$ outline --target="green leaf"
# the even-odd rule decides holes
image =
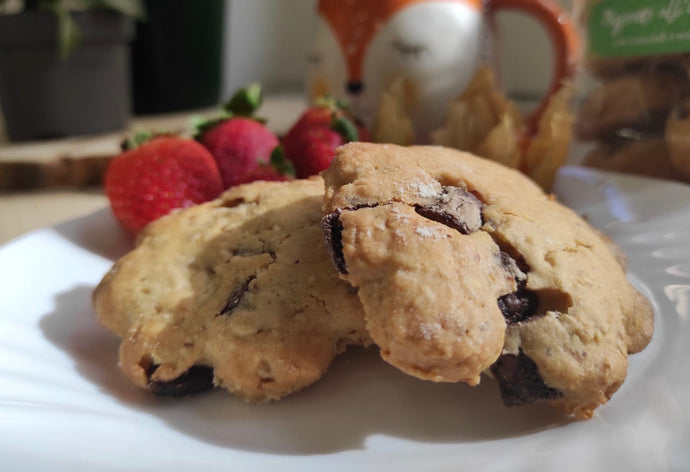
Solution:
[[[348,112],[350,112],[349,105],[349,104],[344,101],[340,99],[339,99],[335,101],[336,107],[341,110]]]
[[[223,107],[226,111],[238,116],[251,117],[260,107],[263,101],[263,91],[259,83],[253,83],[246,87],[239,89]]]
[[[140,129],[136,131],[135,130],[135,134],[124,140],[121,145],[122,150],[126,151],[134,149],[151,140],[156,134],[144,129]]]
[[[350,115],[349,105],[341,99],[337,99],[330,95],[324,95],[319,97],[315,101],[315,106],[324,108],[328,108],[332,111],[336,112],[340,111]]]
[[[315,106],[321,108],[328,108],[335,111],[337,103],[330,95],[323,95],[325,96],[320,96],[316,98],[315,102]]]
[[[277,145],[273,150],[270,157],[270,165],[276,169],[279,172],[283,174],[294,178],[296,174],[294,167],[291,161],[287,159],[282,145]]]
[[[55,7],[53,10],[56,15],[56,17],[58,24],[58,50],[60,59],[64,61],[81,42],[81,33],[71,13],[63,8]]]
[[[197,140],[199,140],[203,134],[222,122],[233,117],[232,113],[223,110],[216,116],[212,117],[192,116],[189,121],[191,130],[192,137]]]
[[[57,28],[58,53],[61,60],[65,60],[81,42],[82,36],[78,26],[71,13],[73,11],[81,11],[95,9],[104,9],[113,10],[125,15],[141,20],[146,19],[146,14],[142,0],[27,0],[25,5],[26,9],[42,9],[52,11],[56,16]]]
[[[333,119],[331,125],[331,129],[339,133],[344,139],[347,142],[359,141],[359,132],[357,128],[353,122],[349,119],[339,114],[333,113]]]

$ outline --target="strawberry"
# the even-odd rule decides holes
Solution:
[[[280,145],[275,148],[271,154],[269,164],[263,164],[246,173],[247,182],[251,182],[260,180],[269,181],[284,181],[291,180],[295,175],[295,170],[293,165],[285,156],[283,147]]]
[[[307,109],[284,137],[282,141],[288,159],[292,161],[297,172],[297,177],[304,178],[318,173],[328,167],[334,156],[336,147],[349,141],[369,140],[370,136],[367,130],[352,117],[348,109],[338,102],[328,99],[322,99],[314,106]],[[319,143],[319,139],[324,141]]]
[[[235,117],[222,121],[209,130],[203,133],[198,139],[211,153],[217,162],[225,188],[239,184],[251,181],[250,174],[263,165],[269,164],[272,151],[279,145],[278,138],[261,123],[249,118]]]
[[[283,145],[290,150],[296,142],[300,140],[304,133],[309,129],[322,126],[329,127],[332,121],[334,110],[329,106],[316,106],[308,108],[282,139]]]
[[[184,208],[213,199],[223,191],[221,176],[213,157],[203,146],[192,140],[170,135],[156,136],[133,149],[126,150],[111,162],[105,176],[105,190],[115,216],[126,229],[135,235],[150,222],[168,213],[176,208]]]
[[[276,135],[269,130],[261,121],[253,118],[255,111],[260,107],[262,99],[261,90],[257,84],[238,90],[225,106],[220,116],[197,124],[196,139],[209,150],[217,162],[225,188],[257,180],[257,176],[268,178],[285,180],[289,177],[276,169],[272,170],[265,168],[271,166],[271,154],[280,143]]]
[[[281,173],[271,165],[262,165],[245,174],[248,182],[261,181],[286,181],[291,179],[291,177],[285,174]]]
[[[366,129],[357,119],[353,117],[346,105],[339,101],[334,100],[328,97],[323,97],[317,100],[316,105],[308,108],[300,117],[283,138],[283,143],[287,149],[291,149],[293,143],[299,140],[305,130],[315,127],[322,126],[330,127],[335,120],[342,118],[349,120],[356,128],[358,135],[356,140],[365,141],[370,141],[370,134]],[[290,154],[288,151],[288,158]]]
[[[307,129],[303,132],[299,140],[293,145],[292,152],[292,161],[298,178],[304,178],[315,175],[329,167],[335,155],[335,151],[338,147],[346,142],[342,135],[336,131],[324,126]]]

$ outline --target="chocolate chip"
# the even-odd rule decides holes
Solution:
[[[227,208],[234,208],[246,203],[245,199],[241,197],[236,198],[224,200],[221,202],[221,206]]]
[[[498,299],[498,305],[504,317],[509,324],[517,323],[528,319],[534,316],[537,310],[538,304],[538,299],[537,294],[531,291],[522,288],[517,291],[503,296]]]
[[[505,271],[515,280],[517,287],[517,291],[502,296],[497,300],[499,308],[507,322],[511,324],[526,320],[534,316],[537,310],[539,301],[537,294],[535,292],[525,289],[527,277],[520,267],[520,263],[503,250],[500,254],[500,262]],[[526,266],[523,260],[522,265]]]
[[[516,282],[520,282],[525,281],[527,277],[525,273],[529,270],[523,258],[514,258],[504,251],[501,251],[499,254],[500,263],[503,268],[507,272],[514,278]]]
[[[483,224],[482,217],[482,203],[474,195],[461,188],[448,186],[443,188],[443,192],[430,203],[423,205],[416,205],[415,209],[417,213],[424,217],[455,229],[461,233],[466,235],[478,231]]]
[[[343,246],[342,237],[343,225],[340,219],[340,211],[336,211],[323,217],[321,222],[321,226],[325,237],[327,248],[336,269],[342,274],[348,274],[343,253]]]
[[[250,275],[247,279],[242,286],[238,288],[229,295],[228,300],[222,310],[218,314],[217,316],[226,316],[231,314],[234,309],[238,306],[242,299],[244,295],[248,290],[250,283],[257,277],[254,275]]]
[[[500,263],[504,269],[516,282],[516,291],[499,297],[497,303],[506,321],[510,324],[526,321],[537,316],[542,316],[548,312],[561,313],[566,312],[572,305],[572,299],[568,293],[555,289],[544,288],[537,290],[530,290],[526,289],[527,277],[525,272],[529,271],[529,267],[522,256],[513,257],[503,250],[500,254]]]
[[[503,401],[506,406],[518,406],[562,397],[562,392],[547,386],[539,374],[536,364],[520,350],[519,355],[507,354],[501,355],[491,367],[491,371],[499,383],[500,390]]]
[[[168,381],[149,381],[148,386],[148,390],[158,395],[175,396],[181,396],[195,394],[213,388],[214,371],[212,367],[198,365],[192,367],[187,371],[175,379]],[[147,375],[150,377],[160,365],[152,364],[147,371]]]

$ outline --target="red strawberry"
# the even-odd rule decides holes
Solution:
[[[272,152],[280,145],[277,136],[266,128],[261,120],[253,118],[262,103],[262,90],[259,84],[252,84],[244,88],[239,89],[223,107],[219,117],[208,120],[197,121],[195,136],[211,153],[217,161],[225,188],[239,184],[261,179],[266,180],[287,180],[289,176],[285,175],[287,170],[280,159],[277,163],[272,160]],[[274,166],[273,170],[266,168]]]
[[[270,165],[262,165],[254,169],[246,174],[248,182],[259,181],[286,181],[291,179],[290,176],[279,172],[276,168]]]
[[[289,146],[302,135],[305,130],[314,127],[323,126],[330,127],[335,119],[346,118],[356,126],[359,141],[370,141],[370,134],[366,129],[351,113],[345,104],[341,102],[328,97],[323,97],[317,100],[316,104],[306,110],[283,138],[284,145]]]
[[[155,137],[136,148],[124,152],[112,161],[105,175],[105,191],[110,201],[113,212],[122,225],[134,235],[150,222],[168,213],[175,208],[184,208],[213,199],[222,192],[222,181],[216,163],[210,153],[198,143],[192,140],[170,135]]]
[[[370,132],[362,125],[358,125],[358,131],[359,135],[358,137],[358,141],[363,142],[371,142],[372,138]]]
[[[282,139],[283,145],[288,149],[292,149],[292,146],[299,140],[306,130],[313,128],[322,126],[329,127],[332,121],[334,111],[332,107],[328,106],[316,106],[308,108]]]
[[[283,138],[282,142],[288,159],[293,162],[297,171],[297,177],[304,178],[317,173],[328,167],[334,156],[335,142],[341,144],[352,141],[362,141],[370,140],[370,136],[367,130],[356,121],[342,104],[329,99],[323,99],[316,106],[308,108]],[[316,143],[319,135],[325,141],[321,144]],[[339,139],[335,137],[333,133],[341,135]],[[327,149],[331,149],[330,153]]]
[[[323,126],[311,128],[303,132],[299,140],[293,146],[291,160],[295,168],[297,178],[306,178],[312,175],[315,175],[329,167],[335,155],[335,151],[338,147],[346,142],[342,135],[336,131]]]
[[[262,166],[270,163],[270,157],[272,152],[279,144],[278,138],[261,123],[253,119],[241,117],[235,117],[221,121],[212,128],[202,133],[198,139],[211,153],[218,164],[225,188],[239,184],[253,181],[250,174]]]
[[[247,181],[251,182],[259,180],[270,181],[285,181],[293,179],[295,175],[295,170],[293,164],[285,156],[283,147],[280,145],[275,148],[271,154],[269,164],[263,164],[246,174]]]

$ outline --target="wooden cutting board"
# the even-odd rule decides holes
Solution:
[[[111,159],[120,152],[120,143],[139,129],[146,129],[151,131],[186,132],[190,131],[190,119],[194,116],[214,116],[214,109],[207,109],[172,114],[137,117],[126,129],[108,134],[22,143],[10,143],[0,137],[0,191],[60,187],[83,187],[100,185],[105,171]],[[268,120],[268,127],[278,133],[284,132],[296,121],[306,105],[306,101],[301,96],[292,94],[267,97],[260,111],[259,116]]]
[[[164,130],[175,132],[186,131],[190,116],[211,114],[209,110],[203,111],[142,118],[134,120],[128,128],[121,131],[100,135],[73,137],[55,140],[0,144],[0,190],[14,190],[53,187],[78,187],[99,185],[102,181],[103,175],[111,159],[120,152],[120,143],[137,129]]]

